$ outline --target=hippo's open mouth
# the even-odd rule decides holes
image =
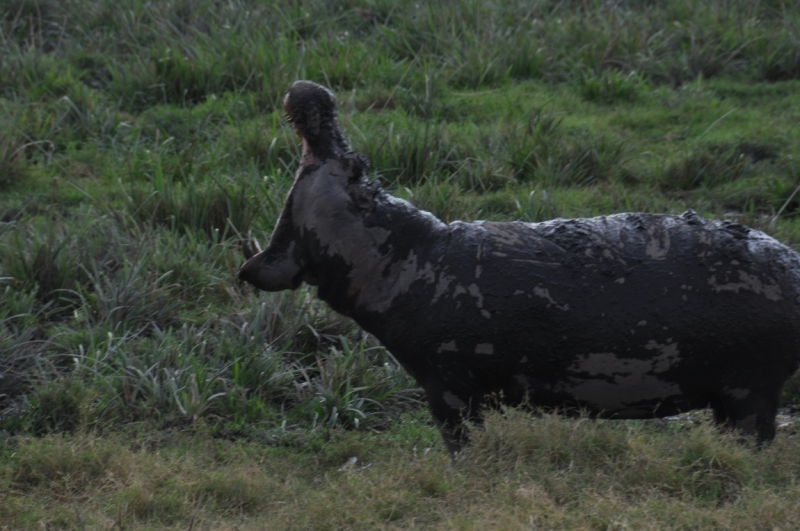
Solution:
[[[284,99],[283,104],[287,118],[303,141],[304,155],[303,160],[307,160],[309,153],[319,163],[331,158],[338,158],[351,151],[350,147],[339,128],[336,118],[336,100],[332,92],[326,88],[313,82],[301,80],[294,82]]]

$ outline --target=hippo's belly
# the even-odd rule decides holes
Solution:
[[[561,376],[550,381],[542,381],[535,378],[535,370],[512,376],[513,383],[509,387],[517,388],[512,395],[516,401],[527,400],[536,405],[547,407],[572,408],[586,410],[596,415],[614,418],[647,418],[670,415],[705,405],[709,399],[701,393],[686,393],[679,382],[665,376],[669,361],[664,357],[648,359],[617,358],[613,353],[596,353],[578,357],[577,362],[565,370]]]

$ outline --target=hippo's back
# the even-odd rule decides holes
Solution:
[[[662,263],[665,270],[671,270],[681,262],[705,268],[710,274],[707,279],[709,285],[714,286],[720,283],[715,274],[720,267],[740,276],[754,274],[772,286],[788,280],[790,289],[796,290],[800,279],[800,256],[791,249],[763,233],[738,224],[716,220],[705,220],[691,210],[680,216],[627,213],[592,218],[556,219],[539,223],[505,222],[481,222],[474,224],[483,229],[484,235],[480,238],[494,256],[522,260],[538,257],[543,261],[551,261],[570,268],[611,270],[614,263],[631,268],[638,264],[648,263],[657,270]],[[755,280],[749,288],[758,293],[761,289]],[[765,285],[767,297],[771,293]]]

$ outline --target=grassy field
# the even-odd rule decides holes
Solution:
[[[340,121],[354,149],[370,157],[374,175],[387,189],[444,219],[544,219],[636,211],[680,213],[686,209],[747,223],[800,250],[800,8],[794,0],[621,0],[458,1],[433,3],[386,0],[249,2],[109,0],[0,0],[0,529],[797,529],[800,510],[800,446],[797,420],[786,420],[774,444],[760,452],[711,427],[702,412],[681,421],[611,422],[509,410],[492,414],[460,461],[451,464],[423,406],[421,391],[377,342],[315,299],[313,290],[263,295],[236,281],[240,237],[248,235],[266,243],[300,158],[298,144],[279,103],[294,79],[311,79],[333,88],[340,103]],[[800,406],[800,374],[784,390],[785,407]]]

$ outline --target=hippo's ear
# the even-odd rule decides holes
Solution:
[[[356,155],[360,163],[362,164],[364,173],[365,174],[369,172],[371,168],[371,164],[368,158],[365,154],[361,153],[356,153]]]
[[[348,193],[355,204],[360,210],[369,211],[373,209],[375,205],[374,195],[375,197],[375,190],[367,183],[360,183],[352,186],[348,186]]]

